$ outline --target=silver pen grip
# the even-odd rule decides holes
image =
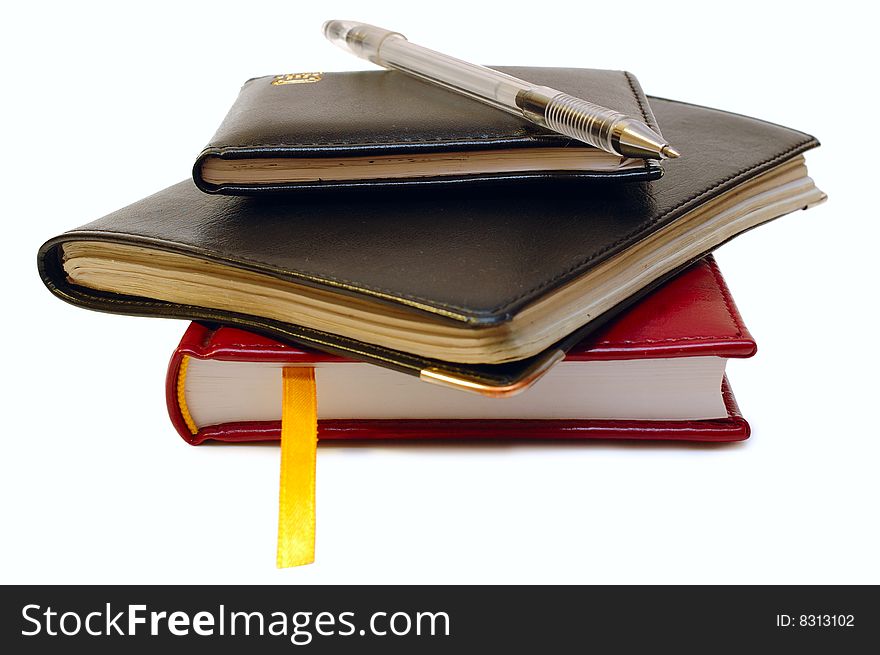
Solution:
[[[545,108],[545,121],[548,128],[567,136],[584,142],[606,151],[619,152],[619,147],[614,137],[616,125],[627,118],[624,114],[600,106],[564,93],[560,93],[551,99]]]
[[[551,130],[608,152],[616,153],[625,157],[643,157],[648,158],[677,157],[678,153],[662,140],[661,136],[644,123],[624,114],[547,87],[536,87],[518,92],[515,102],[524,117]]]

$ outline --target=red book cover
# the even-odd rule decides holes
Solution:
[[[756,345],[741,318],[714,259],[709,256],[667,282],[569,352],[565,361],[576,362],[663,359],[704,356],[746,358],[756,353]],[[468,439],[550,440],[597,439],[666,440],[721,442],[745,440],[749,435],[749,426],[741,415],[725,376],[719,389],[727,416],[703,420],[529,419],[502,418],[422,419],[319,419],[320,440],[385,440]],[[196,445],[208,440],[231,442],[279,440],[281,421],[229,421],[208,425],[196,425],[187,407],[186,371],[191,358],[232,362],[270,362],[278,364],[319,364],[351,362],[343,358],[307,350],[239,329],[191,323],[171,359],[167,373],[166,401],[172,422],[185,441]]]

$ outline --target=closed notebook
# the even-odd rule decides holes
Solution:
[[[550,439],[618,439],[712,441],[737,441],[749,437],[749,426],[741,416],[724,374],[727,358],[751,357],[757,347],[741,318],[713,259],[708,257],[661,286],[593,336],[571,349],[565,360],[526,393],[507,399],[486,398],[422,384],[418,380],[348,359],[306,350],[232,327],[191,323],[174,353],[168,369],[166,398],[172,422],[183,438],[194,445],[207,441],[246,442],[280,439],[281,432],[282,369],[292,366],[316,368],[318,408],[318,434],[321,440]]]
[[[453,183],[511,179],[554,178],[645,180],[659,177],[662,169],[657,161],[620,157],[586,145],[480,103],[394,71],[359,71],[266,76],[248,80],[213,138],[197,158],[193,170],[194,183],[208,193],[252,194],[294,189]],[[659,130],[649,104],[634,75],[628,72],[569,68],[501,68],[505,72],[577,95],[637,118]]]
[[[754,119],[674,101],[650,100],[665,136],[683,152],[682,158],[667,161],[662,179],[636,184],[549,182],[544,184],[340,191],[330,194],[269,195],[251,198],[203,194],[190,179],[43,244],[38,255],[39,274],[50,291],[70,303],[102,311],[222,322],[331,353],[382,365],[439,384],[491,395],[507,395],[524,390],[563,357],[565,352],[629,303],[737,234],[780,216],[821,202],[825,197],[808,176],[802,153],[818,144],[810,135]]]

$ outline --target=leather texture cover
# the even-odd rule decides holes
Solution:
[[[66,241],[91,240],[126,243],[183,253],[354,296],[365,297],[475,327],[505,323],[531,303],[671,223],[689,211],[818,144],[815,137],[747,117],[672,101],[652,99],[652,106],[668,137],[685,155],[667,162],[665,175],[657,181],[631,185],[549,182],[538,186],[460,187],[351,191],[328,194],[298,194],[295,200],[277,194],[251,198],[202,194],[191,181],[183,182],[80,228],[50,239],[38,251],[38,269],[49,291],[73,304],[103,311],[221,322],[416,375],[433,366],[499,386],[521,379],[544,354],[510,364],[468,366],[436,361],[260,317],[100,292],[69,284],[61,264],[61,247]],[[596,318],[549,352],[568,348],[611,316],[613,311]],[[618,311],[661,282],[655,279],[613,310]]]
[[[472,181],[542,179],[553,178],[646,180],[659,178],[662,172],[658,161],[646,160],[640,168],[613,172],[547,171],[440,176],[403,179],[330,181],[258,185],[211,184],[202,179],[201,168],[205,158],[213,156],[229,159],[364,156],[540,147],[567,147],[573,140],[468,98],[434,86],[397,71],[324,72],[318,82],[273,85],[273,75],[248,80],[215,135],[196,160],[193,170],[194,182],[208,193],[249,194],[309,188],[417,185]],[[497,67],[500,71],[581,97],[640,119],[659,132],[659,127],[636,77],[629,72],[570,68]]]
[[[756,353],[756,343],[746,328],[713,258],[709,256],[664,284],[592,336],[573,347],[565,358],[570,361],[613,360],[706,356],[745,358]],[[429,439],[669,439],[701,441],[734,441],[748,438],[750,428],[740,414],[726,379],[722,391],[729,415],[726,419],[697,421],[524,420],[324,420],[319,422],[319,437],[326,440]],[[254,333],[227,326],[191,323],[169,362],[165,398],[173,425],[186,441],[195,445],[207,440],[237,442],[280,439],[280,422],[238,422],[207,426],[193,433],[183,418],[178,397],[180,369],[184,356],[225,361],[307,364],[350,360],[318,351],[307,350]]]

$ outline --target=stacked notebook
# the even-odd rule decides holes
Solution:
[[[279,439],[281,434],[282,368],[294,364],[316,368],[319,438],[328,440],[421,439],[669,439],[695,441],[736,441],[749,437],[749,427],[740,414],[725,375],[726,359],[751,357],[757,348],[738,312],[711,255],[668,282],[591,337],[576,345],[530,392],[500,399],[433,387],[413,378],[351,359],[310,350],[225,325],[191,323],[174,354],[168,370],[166,396],[171,420],[183,438],[194,445],[207,440],[239,442]]]
[[[735,441],[749,436],[723,372],[726,358],[751,356],[756,348],[709,252],[744,231],[825,199],[808,175],[803,154],[819,143],[807,134],[749,117],[645,95],[634,76],[626,72],[551,68],[510,68],[505,71],[640,118],[678,147],[683,157],[662,162],[619,157],[585,146],[472,100],[391,71],[283,75],[250,79],[212,140],[195,161],[192,178],[44,243],[37,256],[40,275],[51,292],[72,304],[101,311],[192,320],[168,369],[167,396],[172,422],[187,442],[277,440],[284,432],[288,369],[310,369],[317,395],[316,432],[323,439],[549,439],[612,438]]]

